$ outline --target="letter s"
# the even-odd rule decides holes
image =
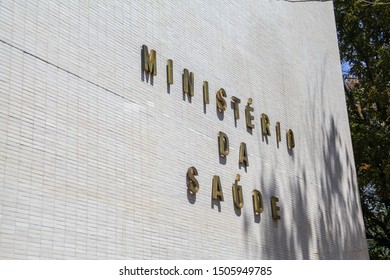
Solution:
[[[192,166],[193,167],[188,168],[187,173],[187,186],[190,193],[193,194],[197,193],[199,190],[199,183],[195,177],[196,176],[198,175],[198,172],[196,168]]]

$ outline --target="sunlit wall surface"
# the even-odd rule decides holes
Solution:
[[[315,1],[185,1],[62,1],[0,1],[0,258],[37,259],[361,259],[368,258],[342,81],[332,3]],[[143,58],[153,61],[152,49],[156,52],[157,76],[146,71]],[[254,209],[254,190],[261,192],[263,212]],[[172,59],[173,84],[167,84],[167,60]],[[221,131],[230,140],[227,148],[218,144]],[[183,92],[183,84],[190,87],[193,77],[193,96]],[[209,103],[205,102],[204,81],[208,81]],[[286,133],[291,130],[295,146],[289,146]],[[189,84],[183,82],[184,68],[191,74]],[[232,97],[240,99],[237,118]],[[261,114],[269,118],[262,126],[270,131],[262,132]],[[198,175],[186,174],[189,167],[195,167]],[[225,111],[217,106],[217,99],[223,105],[221,98],[226,102]],[[280,122],[280,141],[274,127]],[[191,193],[187,187],[199,187],[198,193]],[[142,55],[143,44],[148,48],[147,57]],[[216,97],[222,87],[227,95]],[[246,114],[249,98],[252,111]],[[246,150],[240,151],[241,143],[245,143]]]

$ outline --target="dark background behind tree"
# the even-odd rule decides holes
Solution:
[[[390,32],[390,0],[374,0],[370,1],[358,0],[335,0],[334,5],[341,60],[346,69],[344,73],[346,98],[353,143],[356,168],[358,175],[358,181],[369,249],[371,259],[390,259],[390,138],[389,134],[390,116],[390,77],[389,73],[390,65],[390,52],[389,48]]]

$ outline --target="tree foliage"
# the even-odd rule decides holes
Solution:
[[[390,123],[390,77],[389,73],[390,65],[390,52],[389,48],[390,34],[390,0],[373,0],[369,1],[355,0],[335,0],[334,5],[339,42],[339,46],[342,62],[349,68],[344,75],[346,97],[351,129],[356,168],[358,175],[358,181],[369,249],[371,259],[390,259],[390,137],[389,133]]]

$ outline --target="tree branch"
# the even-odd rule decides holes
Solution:
[[[376,2],[365,0],[361,0],[359,1],[370,5],[390,5],[390,1],[389,3],[380,2]]]

